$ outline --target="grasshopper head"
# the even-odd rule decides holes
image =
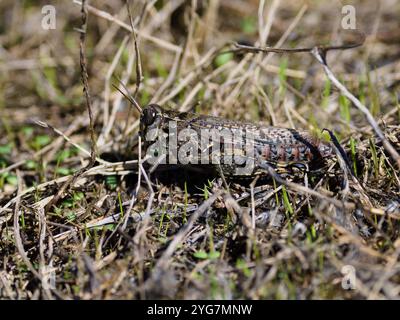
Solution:
[[[141,136],[145,141],[149,140],[154,140],[158,135],[160,128],[162,124],[163,114],[163,109],[159,105],[155,104],[150,104],[144,108],[140,118],[140,132]]]

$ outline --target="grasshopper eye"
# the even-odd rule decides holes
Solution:
[[[143,123],[147,126],[150,126],[154,121],[156,117],[156,111],[153,107],[149,106],[149,107],[144,109],[143,112],[142,119]]]

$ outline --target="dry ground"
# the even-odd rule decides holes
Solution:
[[[98,159],[92,169],[88,169],[91,142],[88,116],[81,78],[78,29],[82,28],[80,5],[70,0],[53,1],[57,10],[55,31],[41,28],[42,8],[48,1],[22,1],[2,0],[0,4],[0,259],[0,299],[60,298],[65,299],[199,298],[214,299],[279,299],[372,298],[395,299],[400,295],[399,229],[400,209],[399,176],[395,161],[382,145],[364,115],[328,81],[321,66],[311,54],[219,54],[230,49],[233,41],[289,48],[342,43],[352,38],[352,32],[341,29],[341,1],[244,1],[234,0],[182,1],[130,1],[133,24],[138,31],[137,39],[143,77],[138,88],[137,56],[125,1],[90,0],[85,50]],[[309,130],[320,136],[322,127],[333,130],[349,157],[359,181],[348,177],[337,161],[320,173],[293,180],[297,187],[286,187],[272,181],[258,182],[251,197],[250,181],[228,181],[229,188],[216,176],[173,168],[149,175],[139,174],[136,162],[138,158],[138,113],[114,87],[122,80],[142,106],[156,101],[167,108]],[[329,52],[328,63],[339,80],[367,107],[394,148],[400,151],[399,100],[400,68],[400,2],[393,0],[350,2],[356,7],[357,31],[367,34],[364,46],[350,50]],[[355,290],[343,290],[343,272],[354,267],[356,280]],[[304,184],[317,192],[313,195],[298,189]]]

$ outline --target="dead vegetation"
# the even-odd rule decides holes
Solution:
[[[43,0],[19,2],[3,0],[0,5],[0,205],[0,297],[8,299],[144,299],[153,298],[198,299],[323,299],[327,298],[398,299],[400,294],[399,231],[400,207],[398,156],[400,149],[399,65],[399,3],[395,1],[354,1],[357,17],[357,33],[366,34],[364,45],[358,49],[330,51],[327,56],[328,69],[357,102],[325,75],[323,66],[316,59],[319,52],[292,54],[233,52],[235,42],[259,47],[298,48],[342,44],[354,40],[355,34],[341,28],[341,3],[333,1],[262,1],[217,0],[127,1],[90,1],[87,7],[87,27],[82,25],[81,1],[63,1],[57,4],[57,28],[45,31],[41,26]],[[139,113],[119,91],[127,89],[143,107],[153,101],[167,108],[312,131],[323,138],[322,128],[333,130],[346,152],[357,178],[352,177],[338,159],[322,172],[308,174],[300,178],[276,178],[257,181],[226,181],[215,175],[173,168],[163,168],[150,173],[144,164],[138,146]],[[342,289],[343,274],[350,266],[356,271],[356,289]]]

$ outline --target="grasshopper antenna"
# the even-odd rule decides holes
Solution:
[[[136,100],[129,92],[129,91],[123,82],[118,78],[116,78],[120,84],[126,92],[125,94],[119,87],[114,84],[112,84],[114,88],[118,90],[126,99],[130,101],[133,106],[138,110],[140,114],[142,114],[143,110],[139,104]]]

